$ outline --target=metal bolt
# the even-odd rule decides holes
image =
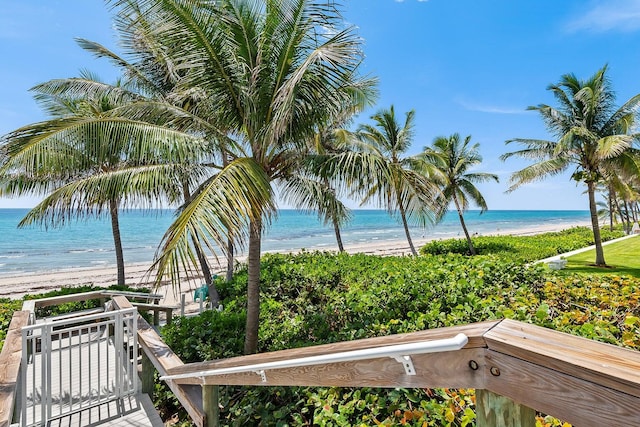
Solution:
[[[490,371],[493,376],[500,376],[500,369],[496,367],[492,367],[491,366]]]
[[[473,370],[478,370],[479,366],[477,362],[474,360],[470,360],[468,364],[469,367]]]

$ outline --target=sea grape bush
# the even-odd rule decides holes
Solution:
[[[22,300],[12,300],[8,298],[0,298],[0,352],[2,348],[14,311],[20,310],[22,306]]]
[[[477,254],[497,254],[525,262],[531,262],[589,246],[594,244],[592,230],[587,227],[575,227],[564,231],[547,233],[531,236],[478,236],[472,238]],[[449,253],[468,254],[468,245],[464,239],[448,239],[446,240],[435,240],[428,243],[419,250],[421,254],[439,255]],[[606,229],[601,230],[602,240],[606,241],[624,236],[624,232],[620,228],[613,231]]]
[[[538,265],[526,266],[510,257],[492,255],[471,257],[455,254],[413,257],[388,257],[304,252],[296,255],[265,255],[262,260],[262,284],[261,321],[259,351],[263,352],[461,324],[506,317],[640,350],[640,280],[622,277],[558,276]],[[223,425],[340,426],[398,425],[419,426],[475,426],[473,390],[460,390],[285,387],[221,387]],[[194,361],[241,354],[245,298],[246,271],[240,270],[231,283],[219,286],[225,309],[222,313],[208,312],[197,318],[183,319],[164,329],[168,344],[185,360]],[[540,416],[537,422],[541,426],[563,426],[559,421]]]

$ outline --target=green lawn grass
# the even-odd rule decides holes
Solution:
[[[607,245],[603,247],[605,257],[608,267],[604,268],[592,266],[595,260],[595,249],[567,257],[567,265],[565,269],[561,270],[564,273],[575,273],[599,275],[612,274],[623,275],[640,278],[640,236]]]

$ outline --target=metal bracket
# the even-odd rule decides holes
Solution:
[[[261,381],[266,383],[267,381],[266,374],[264,370],[257,370],[253,372],[255,373],[261,377]]]
[[[405,374],[408,375],[414,376],[417,374],[416,373],[411,357],[407,355],[403,355],[405,356],[393,356],[393,357],[397,362],[402,364],[405,370]]]

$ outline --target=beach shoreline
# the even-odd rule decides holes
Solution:
[[[0,297],[16,299],[21,298],[26,294],[38,294],[62,288],[86,285],[93,285],[99,287],[108,287],[116,282],[116,269],[114,265],[109,267],[93,267],[5,276],[0,276]],[[410,249],[406,240],[391,240],[377,241],[373,240],[365,243],[346,245],[344,250],[349,253],[362,253],[383,256],[396,255],[400,256],[410,254]],[[180,302],[180,293],[186,293],[188,302],[192,303],[193,290],[202,285],[202,278],[194,278],[181,285],[181,289],[176,292],[168,285],[164,285],[155,291],[164,295],[163,304],[176,305]],[[148,275],[149,263],[126,264],[125,271],[127,285],[134,287],[143,287],[150,286],[153,282],[153,278]],[[563,230],[569,228],[565,225],[539,225],[539,226],[508,230],[503,232],[498,231],[483,235],[506,235],[523,236]],[[217,264],[215,260],[211,268],[218,274],[223,271],[227,261],[222,256]],[[436,238],[414,238],[414,246],[418,248]],[[287,250],[262,252],[297,253],[304,248],[294,248]],[[243,255],[236,257],[236,262],[242,263],[247,258]],[[589,226],[589,222],[577,223],[571,226]],[[336,248],[327,248],[326,251],[336,251]]]

